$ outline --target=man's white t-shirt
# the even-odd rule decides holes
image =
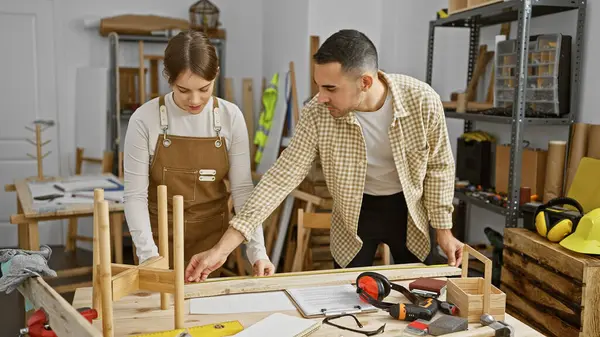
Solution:
[[[391,98],[389,93],[384,104],[379,110],[371,112],[355,112],[355,116],[361,126],[366,146],[367,158],[367,169],[364,193],[371,195],[389,195],[398,193],[402,191],[402,187],[394,161],[388,133],[389,128],[392,123],[394,115]]]

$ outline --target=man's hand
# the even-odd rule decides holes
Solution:
[[[275,268],[271,261],[267,259],[262,259],[256,261],[253,267],[253,276],[270,276],[274,274],[275,270]]]
[[[437,237],[437,242],[447,256],[448,258],[448,265],[458,267],[462,263],[463,247],[464,244],[462,243],[454,237],[450,229],[436,229]]]
[[[224,254],[215,248],[210,249],[210,250],[196,254],[192,257],[185,271],[185,280],[189,282],[194,282],[205,281],[210,273],[216,270],[225,263],[228,254]]]

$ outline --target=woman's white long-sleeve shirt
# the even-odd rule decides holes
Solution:
[[[140,262],[158,255],[158,249],[152,237],[148,205],[149,168],[158,137],[162,132],[160,127],[158,97],[145,103],[132,114],[127,129],[124,145],[124,182],[125,214],[137,255]],[[235,210],[239,212],[253,190],[250,162],[250,150],[247,130],[243,114],[235,104],[218,98],[222,125],[221,135],[226,139],[230,167],[228,176]],[[193,115],[179,108],[174,102],[172,92],[165,97],[169,126],[169,134],[182,136],[201,137],[214,137],[212,118],[213,103],[212,98],[200,114]],[[268,259],[264,242],[262,226],[259,226],[248,243],[246,253],[252,266],[258,259]]]

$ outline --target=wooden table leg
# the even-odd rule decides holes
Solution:
[[[123,220],[124,215],[121,213],[111,213],[110,217],[111,219],[111,231],[113,234],[115,260],[115,262],[119,264],[123,263]]]

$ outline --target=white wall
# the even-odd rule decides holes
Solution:
[[[309,93],[309,79],[308,75],[309,63],[309,2],[294,0],[263,0],[263,9],[262,36],[263,40],[262,59],[262,72],[268,84],[274,73],[278,72],[280,81],[284,80],[288,69],[290,60],[294,62],[299,103],[302,103]],[[279,88],[280,91],[286,88]]]

